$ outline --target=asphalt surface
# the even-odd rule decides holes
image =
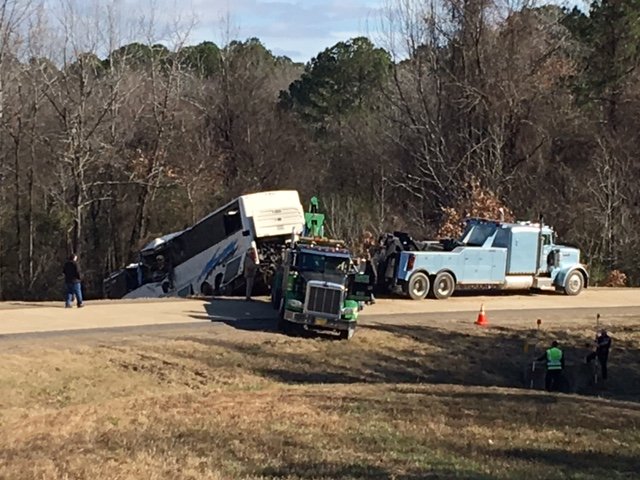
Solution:
[[[276,315],[247,318],[221,318],[203,315],[201,319],[185,322],[115,327],[50,331],[42,331],[8,334],[0,334],[0,345],[42,343],[50,346],[81,345],[93,345],[103,343],[135,341],[141,338],[177,338],[198,334],[237,338],[242,335],[277,334]],[[487,328],[508,328],[537,329],[537,320],[541,319],[541,328],[560,329],[579,325],[596,327],[596,314],[600,314],[599,324],[615,331],[616,326],[621,326],[629,323],[640,324],[640,307],[609,307],[600,309],[596,312],[591,308],[569,309],[562,308],[541,310],[537,309],[497,310],[487,314],[489,324]],[[380,325],[397,325],[406,326],[413,325],[441,327],[454,329],[475,328],[476,313],[466,311],[451,311],[447,312],[400,314],[383,314],[363,316],[359,323],[360,327]]]
[[[54,340],[64,343],[69,340],[90,342],[135,336],[177,337],[186,332],[201,332],[205,334],[235,338],[244,334],[268,334],[276,331],[276,314],[266,299],[248,302],[232,298],[209,299],[174,299],[138,301],[105,301],[87,302],[85,308],[65,309],[60,302],[35,303],[10,302],[0,304],[0,342]],[[572,328],[578,323],[589,328],[596,325],[596,314],[600,314],[602,324],[614,327],[621,322],[640,322],[640,289],[590,289],[575,297],[553,294],[467,295],[440,301],[434,300],[414,301],[407,299],[381,299],[374,305],[365,307],[358,322],[363,326],[381,324],[436,326],[440,328],[464,329],[473,326],[480,306],[484,306],[490,327],[536,329],[536,320],[541,319],[542,328]]]

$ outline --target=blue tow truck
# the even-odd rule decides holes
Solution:
[[[416,301],[428,296],[438,299],[449,298],[456,289],[496,289],[509,290],[554,289],[569,295],[577,295],[588,286],[589,278],[586,268],[580,262],[580,249],[556,244],[554,230],[543,223],[541,218],[539,223],[524,222],[508,223],[478,218],[467,219],[463,235],[458,239],[449,239],[437,241],[415,242],[406,235],[396,232],[388,244],[393,252],[387,256],[382,269],[387,281],[386,287],[398,289]]]

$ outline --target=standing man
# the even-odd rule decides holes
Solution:
[[[550,392],[558,390],[562,376],[562,371],[564,367],[564,355],[562,350],[558,346],[558,342],[553,340],[551,348],[547,349],[545,353],[535,360],[540,361],[546,360],[545,389]]]
[[[243,275],[244,275],[246,287],[246,295],[245,300],[247,301],[251,300],[251,295],[257,271],[256,253],[254,248],[250,247],[245,254]]]
[[[363,233],[361,242],[359,247],[358,262],[359,271],[364,274],[369,276],[369,284],[368,289],[370,293],[371,302],[375,304],[374,290],[377,284],[377,272],[373,262],[375,253],[374,238],[372,233],[368,231],[364,231]]]
[[[597,358],[601,366],[602,379],[603,381],[607,380],[607,365],[609,352],[612,341],[605,329],[602,329],[596,336],[596,346],[595,351],[589,354],[586,358],[587,365],[597,357]]]
[[[74,296],[75,296],[78,308],[83,307],[83,301],[81,287],[81,277],[79,268],[77,262],[77,254],[72,254],[63,266],[63,271],[65,279],[66,296],[65,305],[66,308],[71,308]]]

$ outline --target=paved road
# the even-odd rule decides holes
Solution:
[[[27,333],[103,329],[142,326],[188,324],[200,322],[234,322],[240,320],[265,320],[274,318],[274,312],[266,300],[247,302],[236,299],[219,298],[212,300],[192,300],[174,299],[143,301],[108,301],[88,302],[84,308],[65,309],[61,303],[30,304],[17,302],[0,304],[0,335]],[[363,321],[380,316],[401,316],[407,319],[447,318],[456,317],[472,319],[482,303],[490,318],[500,318],[496,315],[515,317],[518,311],[526,310],[541,315],[571,316],[573,311],[592,315],[605,308],[626,308],[640,313],[640,289],[590,289],[575,298],[554,294],[524,295],[465,296],[440,301],[433,300],[415,301],[404,299],[380,299],[375,305],[366,307],[363,313]],[[461,316],[459,312],[468,312],[467,316]]]
[[[0,310],[0,340],[70,338],[97,340],[115,336],[144,335],[172,336],[199,330],[222,335],[236,335],[240,332],[267,332],[275,330],[274,312],[266,301],[245,302],[234,299],[216,299],[212,301],[194,300],[172,300],[141,302],[97,302],[82,309],[65,309],[59,306],[11,304]],[[551,295],[526,295],[467,297],[453,298],[446,301],[430,301],[416,302],[402,299],[382,300],[364,310],[361,325],[375,324],[434,325],[458,329],[473,327],[479,304],[484,303],[490,325],[496,327],[536,328],[536,319],[541,318],[544,327],[559,328],[575,326],[578,321],[588,325],[595,324],[595,313],[601,313],[603,325],[614,317],[617,324],[626,320],[637,323],[640,319],[640,290],[621,290],[589,290],[582,298]]]

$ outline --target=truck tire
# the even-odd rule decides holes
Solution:
[[[354,336],[356,328],[355,326],[351,326],[346,330],[340,330],[340,339],[349,341]]]
[[[564,291],[566,295],[574,296],[579,294],[582,290],[584,286],[584,279],[581,273],[577,270],[570,273],[565,282]]]
[[[420,300],[424,299],[427,295],[429,291],[430,287],[430,282],[428,277],[425,273],[421,272],[415,272],[410,278],[408,282],[408,293],[410,298],[414,300]]]
[[[282,297],[282,293],[280,289],[276,288],[272,288],[271,295],[271,300],[272,308],[275,310],[279,309],[280,304]]]
[[[446,299],[450,297],[454,292],[455,288],[455,280],[451,274],[447,272],[439,272],[436,276],[431,287],[431,296],[436,299]]]
[[[277,327],[278,331],[282,333],[287,334],[290,332],[290,326],[289,322],[282,317],[279,317]]]

